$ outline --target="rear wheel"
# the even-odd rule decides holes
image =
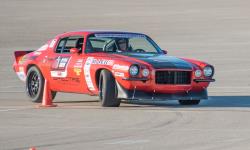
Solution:
[[[103,107],[119,107],[120,103],[120,101],[117,97],[117,89],[115,79],[111,73],[112,72],[110,72],[106,70],[102,70],[100,74],[99,83],[99,97]]]
[[[32,102],[36,102],[37,103],[42,102],[43,94],[44,82],[44,78],[38,68],[34,66],[33,66],[28,70],[27,74],[26,85],[26,92],[27,94],[30,98]],[[54,99],[56,95],[56,92],[54,91],[51,92],[52,96],[52,99]]]
[[[200,100],[179,100],[179,104],[184,105],[198,105],[200,102]]]

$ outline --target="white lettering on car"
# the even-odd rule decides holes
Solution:
[[[127,71],[129,70],[129,66],[124,65],[114,64],[112,69],[114,70],[118,70]]]
[[[91,65],[94,59],[94,57],[88,57],[86,61],[83,70],[84,68],[84,74],[87,85],[90,91],[91,89],[91,91],[95,90],[91,77],[90,70]]]
[[[124,77],[124,73],[120,72],[114,72],[114,75],[118,77]]]
[[[67,71],[51,71],[51,77],[65,78],[67,77]]]
[[[92,64],[106,65],[112,66],[114,62],[113,60],[99,59],[93,59]]]

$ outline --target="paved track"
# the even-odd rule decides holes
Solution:
[[[36,146],[38,150],[99,149],[105,150],[116,149],[149,149],[194,150],[225,149],[229,150],[242,149],[249,149],[250,145],[250,53],[250,2],[245,0],[212,0],[208,1],[192,0],[159,0],[154,2],[150,0],[124,1],[117,0],[103,1],[93,0],[89,1],[75,0],[70,1],[64,0],[59,1],[51,0],[36,1],[32,0],[0,0],[0,7],[0,129],[0,150],[25,150],[32,146]],[[181,107],[175,102],[159,103],[155,105],[136,105],[123,103],[120,108],[100,108],[97,98],[81,95],[59,94],[55,100],[59,107],[50,109],[39,109],[32,103],[27,100],[22,82],[18,80],[11,67],[14,50],[33,49],[39,47],[50,38],[59,33],[79,29],[111,29],[144,32],[150,35],[164,49],[168,49],[170,55],[201,59],[215,65],[216,69],[215,77],[217,81],[210,86],[209,90],[210,94],[209,101],[204,101],[201,105],[194,107]]]

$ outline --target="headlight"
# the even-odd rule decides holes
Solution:
[[[148,77],[149,73],[149,70],[147,69],[143,69],[142,72],[142,76],[144,77]]]
[[[202,73],[202,71],[200,70],[196,70],[195,73],[195,77],[201,77]]]
[[[203,70],[205,76],[207,77],[211,77],[213,74],[213,68],[210,66],[206,66]]]
[[[131,76],[135,76],[139,74],[139,69],[138,65],[131,65],[129,69],[129,72]]]

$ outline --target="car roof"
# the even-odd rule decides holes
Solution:
[[[126,31],[114,30],[80,30],[76,31],[72,31],[75,32],[83,32],[87,33],[85,32],[92,33],[128,33],[137,34],[141,34],[143,33],[130,32]]]
[[[125,34],[137,34],[144,35],[143,33],[131,32],[125,31],[109,30],[77,30],[75,31],[71,31],[65,32],[61,34],[57,35],[58,36],[63,36],[71,34],[83,34],[87,35],[97,33],[110,33]]]

